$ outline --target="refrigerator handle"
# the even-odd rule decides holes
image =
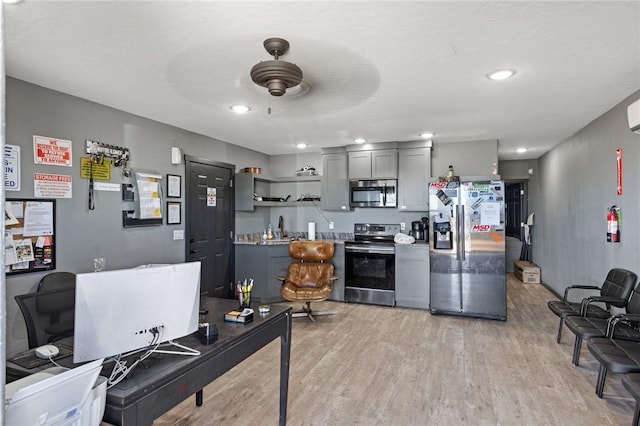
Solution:
[[[460,205],[456,205],[455,208],[455,240],[456,248],[455,246],[456,256],[456,260],[459,261],[461,260],[460,245]]]
[[[458,221],[457,219],[458,227],[458,239],[459,243],[458,248],[460,260],[466,260],[465,235],[465,222],[464,224],[465,216],[465,205],[459,205],[458,214]]]

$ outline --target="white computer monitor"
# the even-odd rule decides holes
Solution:
[[[73,360],[77,363],[124,354],[157,343],[179,338],[197,331],[200,300],[200,261],[179,264],[151,266],[147,267],[80,274],[76,274],[76,293]],[[158,340],[152,331],[155,327],[160,332]]]

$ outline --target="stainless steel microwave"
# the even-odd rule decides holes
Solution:
[[[397,180],[371,180],[358,179],[354,180],[350,180],[350,207],[391,207],[395,208],[397,205]]]

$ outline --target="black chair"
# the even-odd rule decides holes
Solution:
[[[637,275],[634,273],[625,269],[618,268],[614,268],[609,271],[604,282],[601,287],[590,285],[573,285],[565,288],[563,300],[559,301],[549,301],[548,306],[551,311],[560,318],[557,338],[557,342],[560,343],[564,321],[568,316],[579,315],[600,318],[608,318],[611,314],[611,306],[623,309],[626,305],[637,280]],[[569,300],[569,292],[576,289],[591,290],[600,290],[599,296],[591,296],[583,299],[579,302],[573,302]],[[604,303],[605,309],[597,305],[594,303]]]
[[[54,272],[46,275],[40,280],[37,291],[47,291],[61,289],[66,289],[71,288],[75,289],[75,283],[76,277],[74,273],[66,272]]]
[[[27,332],[28,346],[31,349],[47,343],[51,343],[59,339],[73,335],[75,308],[75,275],[68,273],[53,273],[46,276],[42,279],[37,292],[14,296],[24,318]]]
[[[610,334],[610,328],[613,321],[619,322],[615,328],[614,338],[623,340],[640,341],[640,331],[634,323],[620,321],[631,317],[628,315],[636,315],[640,316],[640,293],[637,287],[633,291],[630,299],[625,309],[627,315],[617,315],[608,319],[595,318],[580,316],[568,316],[565,320],[566,326],[576,335],[575,340],[573,356],[573,364],[578,366],[581,349],[582,340],[597,337],[605,337]]]
[[[640,373],[630,373],[622,376],[622,384],[632,396],[636,402],[635,412],[633,422],[632,424],[635,426],[639,426],[640,422]]]

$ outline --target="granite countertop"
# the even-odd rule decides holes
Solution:
[[[238,234],[234,242],[235,245],[288,245],[290,241],[294,239],[301,240],[306,240],[307,234],[304,232],[293,232],[289,231],[287,238],[275,238],[270,240],[262,240],[262,232],[251,233],[247,234]],[[353,234],[348,233],[330,232],[320,232],[316,234],[316,240],[323,240],[332,241],[337,244],[343,244],[345,240],[353,239]],[[281,235],[277,231],[274,236],[278,237]]]
[[[265,246],[282,245],[288,245],[290,241],[289,239],[271,239],[273,240],[250,241],[234,241],[234,245],[261,245]],[[344,244],[344,240],[330,240],[326,239],[324,240],[332,241],[337,244]]]

